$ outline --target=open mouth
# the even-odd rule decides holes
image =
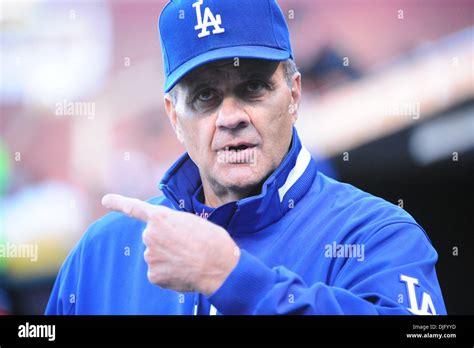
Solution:
[[[242,144],[241,145],[235,146],[229,146],[225,148],[225,150],[230,151],[242,151],[255,146],[253,146]]]
[[[241,143],[243,144],[225,146],[222,150],[218,151],[218,157],[217,159],[219,163],[236,164],[245,164],[256,165],[256,145]]]

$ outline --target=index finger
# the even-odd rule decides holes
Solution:
[[[106,194],[102,199],[102,205],[107,208],[119,212],[121,212],[127,215],[138,219],[142,221],[147,222],[151,215],[154,206],[138,199],[126,197],[116,194]]]

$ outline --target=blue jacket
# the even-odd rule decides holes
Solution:
[[[435,270],[437,254],[424,231],[405,210],[364,192],[350,185],[338,182],[318,172],[314,160],[303,146],[294,130],[290,151],[280,165],[264,183],[260,194],[212,209],[199,202],[203,192],[197,167],[185,153],[168,171],[159,185],[165,196],[151,199],[150,203],[203,215],[211,221],[224,227],[242,250],[239,262],[220,288],[209,296],[196,293],[181,293],[151,284],[147,278],[147,266],[143,258],[144,246],[141,235],[145,223],[118,213],[110,213],[91,225],[64,263],[57,278],[45,314],[314,314],[380,314],[385,315],[416,314],[447,314]]]

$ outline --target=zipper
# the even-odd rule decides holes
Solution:
[[[198,316],[197,315],[199,309],[198,307],[199,301],[199,295],[200,297],[199,293],[195,292],[194,294],[194,298],[193,313],[194,316]]]

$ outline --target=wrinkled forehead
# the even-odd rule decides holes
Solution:
[[[236,83],[254,78],[271,79],[276,73],[281,62],[276,61],[253,59],[227,59],[208,63],[194,70],[185,76],[179,84],[183,87],[187,88],[191,88],[197,85],[205,84],[214,85],[220,85],[230,83]]]

